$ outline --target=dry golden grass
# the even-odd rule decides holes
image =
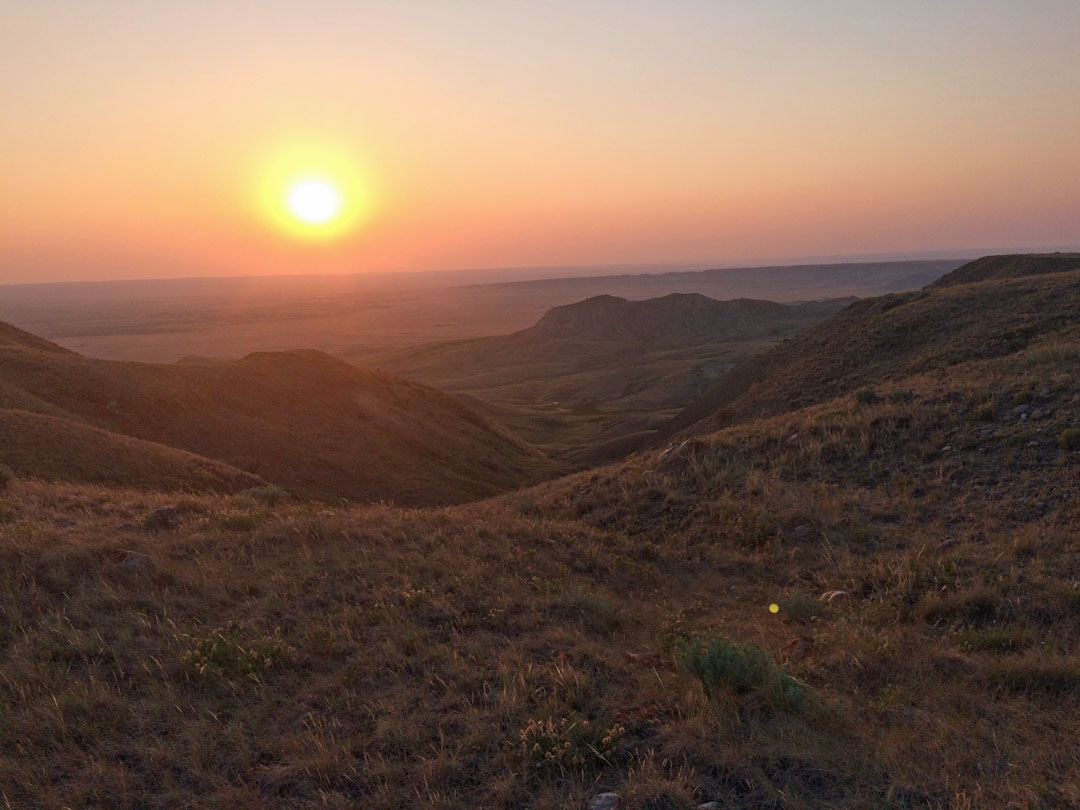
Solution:
[[[439,510],[346,508],[252,494],[179,496],[13,479],[0,495],[0,797],[12,807],[209,808],[223,807],[580,808],[591,794],[615,789],[630,809],[689,808],[708,800],[727,808],[1062,809],[1080,805],[1080,454],[1060,437],[1080,425],[1080,329],[1050,318],[1011,351],[892,378],[868,378],[838,397],[696,438],[661,459],[655,452],[480,503]]]

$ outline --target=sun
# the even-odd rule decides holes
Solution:
[[[330,225],[342,210],[342,198],[340,193],[330,182],[320,179],[306,179],[296,183],[289,188],[286,200],[287,209],[304,224],[315,226]]]
[[[312,142],[296,142],[289,144],[272,144],[254,151],[251,164],[252,179],[249,203],[252,213],[279,233],[290,238],[312,243],[328,243],[350,238],[367,224],[376,212],[376,193],[372,169],[354,147]]]

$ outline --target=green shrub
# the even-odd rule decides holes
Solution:
[[[1031,390],[1024,390],[1015,394],[1013,398],[1013,404],[1016,405],[1027,404],[1033,399],[1034,395]]]
[[[14,472],[8,467],[6,465],[0,464],[0,491],[6,489],[10,484],[14,477]]]
[[[1067,428],[1060,433],[1059,441],[1063,449],[1068,450],[1076,450],[1080,449],[1080,429],[1076,428]]]
[[[858,402],[862,404],[873,404],[879,402],[879,397],[874,389],[867,388],[865,389],[861,389],[855,393],[855,397]]]
[[[711,698],[754,696],[762,700],[769,706],[787,711],[798,712],[805,706],[807,695],[806,687],[786,673],[765,650],[751,644],[741,644],[725,639],[690,639],[676,648],[676,663],[681,671],[700,680],[707,695]]]
[[[888,396],[888,400],[893,403],[902,404],[912,403],[917,397],[913,391],[906,389],[899,389],[891,392]]]

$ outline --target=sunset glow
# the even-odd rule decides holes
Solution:
[[[1071,246],[1080,238],[1079,51],[1080,4],[1062,2],[961,4],[743,3],[364,4],[327,0],[314,15],[306,3],[281,2],[267,15],[252,15],[246,2],[143,4],[98,0],[80,4],[8,3],[0,12],[0,67],[6,93],[0,138],[0,282],[147,276],[343,272],[608,263],[753,262],[821,256]],[[329,185],[341,201],[333,216],[302,214],[287,202],[292,189],[311,177]]]

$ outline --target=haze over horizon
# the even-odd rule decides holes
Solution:
[[[366,3],[231,2],[134,6],[116,1],[19,3],[3,0],[0,67],[6,110],[0,133],[5,194],[0,197],[0,283],[135,278],[648,264],[749,265],[787,257],[954,254],[976,246],[1080,246],[1079,52],[1080,5],[1070,2],[923,2],[872,8],[849,0],[816,7],[790,2],[744,4],[550,3],[538,8],[492,3],[410,3],[392,8]],[[298,201],[296,186],[313,178],[327,184]]]

